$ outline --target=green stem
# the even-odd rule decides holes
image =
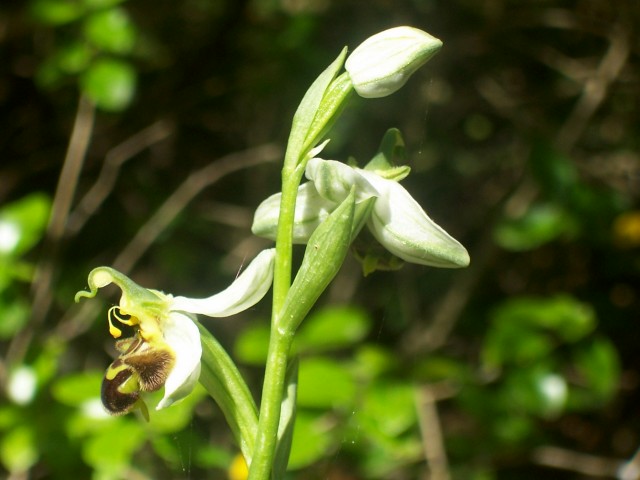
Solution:
[[[292,168],[293,162],[286,162],[282,174],[282,194],[276,244],[276,254],[274,270],[273,299],[271,333],[263,387],[255,446],[249,474],[249,480],[267,480],[270,476],[277,443],[277,435],[287,367],[288,356],[294,332],[285,332],[278,328],[279,317],[291,284],[292,238],[293,223],[297,190],[304,170]]]
[[[266,480],[270,478],[277,444],[277,435],[280,418],[282,398],[283,398],[288,361],[289,352],[293,338],[293,334],[284,334],[276,328],[272,328],[271,333],[261,405],[253,459],[250,467],[249,480]]]
[[[292,269],[292,237],[297,191],[305,169],[309,151],[323,137],[339,115],[352,89],[350,78],[345,74],[336,79],[335,75],[343,62],[347,50],[343,50],[339,57],[314,83],[305,96],[295,116],[282,171],[282,192],[276,240],[276,254],[274,272],[271,332],[255,445],[248,480],[267,480],[271,475],[278,439],[278,430],[285,385],[289,352],[296,327],[301,320],[285,322],[291,328],[282,328],[281,316],[291,287]]]
[[[292,235],[297,189],[301,179],[304,169],[287,168],[286,165],[282,173],[282,193],[278,226],[276,241],[276,255],[274,269],[272,327],[275,326],[276,315],[280,310],[286,299],[291,282],[292,254]]]

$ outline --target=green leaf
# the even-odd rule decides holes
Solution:
[[[364,397],[361,412],[376,429],[388,437],[396,437],[406,431],[417,423],[417,418],[414,387],[408,383],[397,381],[385,381],[376,381],[370,385]]]
[[[85,70],[88,66],[93,55],[91,50],[87,44],[83,42],[73,42],[61,48],[57,53],[55,59],[61,71],[68,74],[77,74]]]
[[[345,73],[333,80],[322,99],[312,123],[309,128],[302,150],[305,153],[318,144],[325,136],[331,128],[346,106],[347,100],[353,92],[353,86],[350,77]]]
[[[30,3],[31,14],[39,21],[51,25],[60,25],[74,21],[83,15],[85,11],[84,5],[80,2],[73,0],[35,0]]]
[[[410,167],[406,166],[396,166],[406,161],[405,144],[401,132],[395,128],[390,128],[385,134],[382,140],[377,153],[367,164],[363,169],[373,171],[385,178],[400,181],[410,174]]]
[[[88,437],[82,444],[83,449],[82,453],[84,461],[102,474],[113,475],[119,478],[125,478],[124,474],[132,463],[132,456],[142,445],[146,439],[143,423],[128,421],[126,422],[114,422],[110,424],[110,428],[106,428],[99,431],[93,436]]]
[[[505,414],[503,413],[498,420],[494,422],[492,426],[494,435],[498,437],[505,445],[512,446],[524,442],[533,435],[535,428],[532,418],[528,416],[520,414]]]
[[[387,349],[378,345],[364,344],[355,351],[354,358],[354,369],[358,378],[368,379],[372,379],[380,376],[396,368],[398,364],[398,356]]]
[[[508,300],[495,310],[493,316],[494,322],[502,324],[515,323],[530,327],[538,327],[556,333],[568,342],[575,342],[582,338],[593,330],[596,324],[595,314],[590,305],[579,301],[567,295],[558,295],[550,298],[539,297],[521,297]]]
[[[348,409],[354,403],[356,392],[356,384],[347,364],[340,362],[323,358],[305,358],[300,364],[298,391],[298,403],[300,407],[323,408],[339,408]]]
[[[540,141],[535,144],[531,154],[530,163],[533,175],[541,186],[555,199],[562,200],[570,193],[579,181],[579,175],[576,167],[570,158],[554,148],[549,143]]]
[[[125,54],[131,52],[134,46],[136,37],[136,31],[135,27],[126,11],[120,8],[113,8],[96,12],[89,16],[84,23],[84,33],[87,40],[97,48],[110,53]]]
[[[303,149],[305,142],[308,143],[308,134],[326,91],[342,66],[346,57],[347,49],[345,47],[338,56],[317,78],[309,88],[305,94],[294,115],[285,158],[285,166],[292,168],[296,166],[304,154]]]
[[[97,10],[105,9],[122,3],[127,0],[82,0],[86,7],[90,9]]]
[[[507,364],[518,365],[525,365],[537,360],[545,358],[555,347],[555,341],[545,332],[533,330],[529,325],[513,322],[497,322],[493,325],[486,338],[483,345],[482,356],[484,366],[490,369],[500,368]]]
[[[568,393],[568,387],[565,379],[560,375],[554,372],[543,365],[538,365],[532,368],[515,370],[508,376],[504,391],[505,403],[512,410],[524,412],[546,418],[555,418],[563,412],[567,403]]]
[[[466,382],[470,380],[472,376],[467,363],[460,361],[456,359],[443,356],[433,355],[419,361],[413,371],[414,377],[425,383],[444,381],[453,381]]]
[[[349,306],[334,306],[320,310],[309,316],[300,329],[295,338],[294,349],[298,352],[317,352],[347,347],[362,340],[367,334],[370,328],[370,320],[364,310]]]
[[[150,409],[149,414],[149,423],[148,425],[150,430],[159,434],[173,433],[178,432],[188,426],[193,418],[193,413],[196,406],[206,395],[206,392],[202,386],[197,386],[189,395],[169,408],[164,408],[160,410]],[[149,401],[153,406],[162,398],[163,391],[154,392],[154,399]]]
[[[319,226],[310,237],[300,268],[287,295],[279,319],[278,327],[285,331],[294,332],[325,289],[338,272],[348,251],[351,240],[355,206],[355,195],[353,188],[349,195]]]
[[[312,413],[302,411],[297,414],[293,436],[293,440],[289,463],[290,470],[300,469],[316,462],[327,454],[334,443],[331,433],[327,430],[322,417]]]
[[[252,365],[264,365],[266,361],[269,344],[270,332],[270,328],[266,322],[260,322],[255,324],[247,326],[238,336],[234,345],[234,356],[238,361]]]
[[[90,400],[99,397],[102,380],[105,372],[93,371],[82,372],[82,373],[67,375],[57,380],[52,386],[51,391],[53,396],[58,402],[68,406],[77,407]]]
[[[503,219],[495,228],[493,233],[496,243],[506,250],[517,251],[526,251],[535,249],[556,239],[565,234],[572,235],[577,231],[577,225],[571,216],[566,213],[560,206],[552,204],[533,205],[524,215],[516,219]]]
[[[47,224],[51,204],[48,196],[41,193],[33,193],[3,207],[0,211],[0,257],[5,256],[17,257],[28,251],[41,239]]]
[[[120,111],[127,107],[131,102],[135,93],[136,73],[133,67],[128,63],[120,60],[112,59],[101,59],[92,64],[84,73],[81,78],[81,83],[83,91],[95,102],[98,107],[108,111]]]
[[[0,339],[9,339],[19,331],[27,322],[30,317],[31,311],[30,305],[26,302],[19,299],[7,302],[0,296]],[[2,290],[2,285],[8,283],[8,279],[4,280],[0,279],[0,290]],[[0,272],[0,277],[2,277],[4,273]]]
[[[30,425],[26,424],[17,427],[6,433],[0,441],[0,459],[7,470],[12,473],[21,474],[26,472],[37,462],[39,455],[36,440],[37,436]]]
[[[576,367],[582,376],[585,378],[590,389],[594,391],[598,397],[605,401],[610,399],[617,389],[620,381],[620,363],[617,352],[611,341],[603,337],[597,337],[587,344],[578,349],[574,356],[574,360]]]

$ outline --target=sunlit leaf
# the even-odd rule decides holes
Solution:
[[[59,25],[71,22],[77,19],[84,14],[85,9],[83,4],[75,0],[33,0],[30,4],[32,14],[38,21],[52,25]]]
[[[267,355],[270,333],[269,325],[265,322],[261,322],[246,327],[239,335],[234,345],[234,356],[241,362],[254,365],[264,365]]]
[[[515,370],[508,376],[505,388],[505,404],[509,405],[512,411],[531,414],[546,418],[553,418],[562,413],[566,405],[568,396],[568,388],[565,378],[542,365],[537,365],[531,368]]]
[[[57,53],[54,58],[60,71],[69,74],[77,74],[86,69],[89,64],[92,57],[92,52],[88,45],[84,42],[73,42],[62,47]]]
[[[336,306],[320,310],[309,316],[302,325],[295,339],[295,350],[299,352],[312,351],[321,351],[349,346],[363,339],[370,329],[370,320],[363,310],[347,306],[340,307]]]
[[[532,435],[535,429],[532,418],[522,414],[503,413],[497,421],[492,424],[493,428],[493,434],[505,444],[508,445],[518,444],[522,442]]]
[[[136,73],[133,67],[128,63],[120,60],[112,59],[101,59],[92,64],[81,77],[81,83],[83,91],[95,102],[98,107],[108,111],[120,111],[127,107],[131,102],[135,93]]]
[[[499,246],[505,249],[515,251],[525,251],[537,248],[565,234],[572,234],[578,229],[572,217],[557,205],[549,204],[541,204],[533,206],[519,218],[513,219],[504,219],[498,223],[494,230],[494,237]]]
[[[355,382],[345,363],[323,358],[306,358],[300,362],[298,393],[298,402],[299,406],[319,408],[328,408],[347,407],[354,401],[356,390]]]
[[[575,363],[578,370],[585,378],[590,388],[599,396],[605,400],[610,398],[617,389],[620,379],[620,363],[616,349],[608,339],[602,337],[598,337],[578,350],[575,356]]]
[[[193,417],[194,409],[199,402],[206,396],[206,392],[202,386],[198,384],[194,390],[184,399],[168,408],[160,409],[162,410],[149,409],[149,413],[150,419],[149,424],[150,430],[159,433],[173,433],[181,430],[188,426]],[[149,397],[149,405],[156,405],[163,395],[163,391],[159,391]]]
[[[56,401],[66,405],[76,407],[93,398],[99,397],[102,380],[105,372],[97,371],[88,371],[62,377],[53,384],[51,391]]]
[[[29,318],[31,313],[30,305],[26,302],[22,300],[16,299],[10,302],[7,302],[0,298],[0,339],[8,339],[14,335],[25,325]],[[0,273],[0,290],[4,282],[1,278],[3,273]]]
[[[132,50],[135,43],[136,33],[135,27],[126,11],[120,8],[113,8],[105,10],[99,11],[86,18],[84,25],[84,33],[88,41],[97,48],[108,52],[121,54],[128,53]]]
[[[542,331],[536,330],[525,324],[519,323],[515,320],[511,322],[497,322],[493,324],[483,344],[482,355],[483,364],[490,369],[500,368],[506,364],[526,364],[536,360],[544,358],[553,350],[555,343],[549,335]]]
[[[392,370],[398,365],[398,357],[392,352],[379,345],[365,344],[357,349],[353,356],[354,366],[354,370],[358,377],[372,379]]]
[[[559,295],[551,297],[519,297],[506,301],[494,311],[493,317],[496,324],[506,324],[510,323],[541,328],[557,333],[565,340],[569,342],[575,342],[593,330],[596,323],[596,318],[593,310],[588,304],[579,301],[567,295]]]
[[[23,254],[35,245],[41,239],[48,220],[50,208],[50,199],[43,193],[33,193],[3,207],[0,211],[0,256],[17,256]]]
[[[88,8],[97,10],[100,9],[105,9],[122,3],[127,0],[82,0],[87,7]]]
[[[366,417],[382,432],[391,437],[399,435],[417,423],[416,402],[414,387],[409,383],[403,382],[379,381],[372,384],[367,391],[363,399],[362,410],[362,415]]]
[[[33,430],[31,425],[21,425],[6,433],[0,441],[0,458],[3,464],[8,471],[14,473],[20,473],[28,471],[31,466],[38,460],[39,454],[36,441],[37,434]]]
[[[325,456],[333,444],[333,439],[331,435],[320,416],[314,414],[301,411],[297,415],[294,429],[293,440],[289,463],[289,469],[294,470],[302,468],[311,464]]]
[[[118,475],[122,478],[126,478],[124,474],[131,463],[131,459],[136,450],[141,447],[146,438],[143,424],[139,422],[118,422],[111,424],[111,428],[103,429],[85,440],[82,445],[83,449],[83,458],[85,462],[95,469],[105,474]]]
[[[451,381],[458,381],[462,382],[467,381],[472,377],[467,364],[459,360],[442,356],[435,355],[419,360],[413,371],[414,376],[418,379],[424,382]]]

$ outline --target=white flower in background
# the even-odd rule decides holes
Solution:
[[[127,413],[138,406],[146,416],[146,407],[139,393],[159,390],[164,386],[164,396],[155,409],[161,409],[169,406],[188,395],[198,381],[202,350],[199,331],[192,315],[199,314],[215,317],[226,317],[247,309],[255,304],[266,294],[272,282],[275,250],[271,249],[260,253],[227,289],[208,298],[196,299],[171,295],[141,287],[124,275],[109,267],[99,267],[91,271],[88,278],[90,291],[81,291],[76,294],[76,301],[84,297],[93,298],[99,289],[113,283],[120,287],[122,294],[119,305],[109,310],[109,329],[112,336],[117,339],[122,336],[121,324],[133,328],[133,336],[115,341],[120,355],[107,369],[102,385],[101,396],[103,405],[109,413],[117,415]]]
[[[351,79],[354,88],[359,95],[365,98],[377,98],[387,96],[398,90],[405,84],[409,77],[433,56],[442,46],[442,41],[421,30],[406,26],[402,26],[386,30],[370,37],[357,47],[346,60],[345,68]]]

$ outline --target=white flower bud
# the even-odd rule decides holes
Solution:
[[[370,37],[355,49],[345,62],[345,68],[351,78],[354,88],[359,95],[365,98],[377,98],[389,95],[400,89],[412,74],[425,63],[441,48],[442,44],[440,40],[421,30],[406,26],[386,30]]]

